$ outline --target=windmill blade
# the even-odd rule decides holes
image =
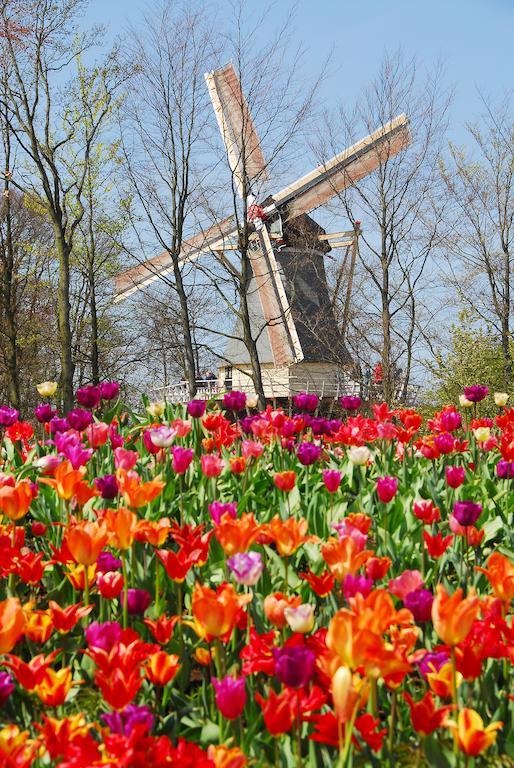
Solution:
[[[300,362],[304,356],[281,275],[277,263],[268,231],[265,224],[258,232],[259,243],[250,248],[249,255],[262,310],[263,317],[266,324],[275,367],[285,366]]]
[[[239,194],[243,196],[243,186],[244,176],[249,182],[258,177],[267,180],[266,163],[249,109],[248,104],[243,94],[240,82],[232,64],[230,63],[223,68],[206,73],[205,78],[217,120],[226,148],[230,166]]]
[[[350,186],[379,167],[384,160],[393,157],[410,144],[409,120],[403,113],[352,146],[343,151],[273,196],[276,206],[287,209],[283,219],[287,220],[320,207],[339,192]]]
[[[115,277],[115,289],[114,302],[117,303],[127,298],[131,295],[167,275],[173,271],[173,264],[170,253],[166,251],[136,266],[122,272]],[[183,243],[180,255],[180,262],[184,263],[192,261],[205,253],[212,253],[224,250],[224,244],[237,234],[238,229],[233,216],[230,216],[205,231],[198,233]]]

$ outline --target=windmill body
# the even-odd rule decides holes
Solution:
[[[259,204],[251,192],[252,186],[268,177],[268,169],[244,94],[234,67],[230,64],[205,76],[216,117],[225,144],[234,186],[245,200],[251,229],[248,254],[253,274],[247,294],[252,337],[256,342],[266,398],[282,398],[306,389],[332,395],[353,392],[359,387],[352,360],[335,318],[328,290],[324,258],[333,246],[355,249],[359,228],[331,237],[308,215],[409,145],[408,119],[401,115]],[[179,258],[184,264],[211,253],[222,259],[238,248],[239,223],[233,217],[229,217],[183,243]],[[241,329],[237,323],[221,359],[217,383],[221,390],[231,388],[249,392],[253,390],[249,352],[243,341]],[[121,300],[172,271],[171,256],[166,252],[117,276],[116,283],[116,301]]]

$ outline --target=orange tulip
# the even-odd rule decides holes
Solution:
[[[503,723],[498,721],[492,723],[488,726],[484,728],[484,723],[481,717],[474,709],[464,708],[459,713],[457,723],[453,722],[448,723],[449,726],[457,740],[459,748],[465,754],[469,756],[476,756],[487,749],[495,742],[498,730],[502,728]]]
[[[222,745],[215,746],[211,744],[208,750],[208,756],[215,768],[244,768],[248,765],[248,761],[246,757],[239,747],[229,747]]]
[[[437,593],[432,606],[432,619],[435,630],[444,643],[454,646],[463,641],[467,637],[478,614],[480,606],[478,598],[472,589],[467,599],[462,597],[463,593],[462,589],[458,589],[451,597],[440,583],[437,587]]]
[[[307,536],[308,522],[304,519],[297,520],[291,517],[286,520],[282,520],[276,514],[269,524],[263,527],[263,533],[271,539],[275,544],[280,555],[286,557],[291,555],[304,543],[315,539]]]
[[[491,585],[494,593],[496,597],[508,606],[514,597],[514,564],[506,557],[499,552],[495,552],[487,559],[487,568],[478,567],[475,569],[485,574]]]
[[[71,667],[65,667],[58,670],[47,669],[40,684],[36,686],[35,690],[38,696],[45,706],[59,706],[63,704],[73,684],[71,671]]]
[[[68,501],[76,494],[77,488],[86,472],[85,466],[74,470],[70,462],[67,460],[60,463],[55,471],[54,478],[40,478],[39,482],[52,486],[56,491],[59,498]]]
[[[128,471],[120,467],[116,473],[118,484],[121,492],[128,506],[134,508],[144,507],[159,495],[165,486],[164,482],[158,478],[146,482],[142,482],[138,474],[134,471]]]
[[[261,526],[257,524],[253,514],[245,513],[238,519],[234,519],[226,512],[221,518],[220,524],[215,526],[214,532],[224,551],[227,556],[231,556],[238,553],[246,552],[258,537],[261,531]]]
[[[134,538],[139,541],[145,542],[155,547],[162,547],[168,537],[171,527],[170,519],[166,517],[156,521],[140,520],[138,523]]]
[[[251,600],[251,595],[238,595],[231,585],[223,584],[215,591],[197,583],[194,589],[192,599],[192,613],[195,620],[196,629],[199,636],[220,637],[231,634],[239,616],[242,606]]]
[[[176,675],[180,668],[178,655],[168,654],[164,651],[158,651],[149,657],[148,663],[146,667],[146,673],[147,677],[153,685],[164,686],[168,684]]]
[[[8,598],[0,603],[0,653],[7,653],[11,651],[23,633],[25,626],[25,616],[19,600],[16,598]]]
[[[358,546],[352,537],[347,536],[340,539],[330,537],[321,547],[321,553],[331,572],[338,581],[342,581],[347,574],[355,575],[364,563],[373,556],[372,550],[359,550]]]
[[[240,474],[244,473],[246,466],[246,459],[243,457],[229,457],[230,470],[232,474]]]
[[[25,516],[33,499],[33,493],[29,481],[23,479],[14,486],[4,485],[0,488],[0,511],[13,522]]]
[[[80,564],[89,566],[95,564],[98,557],[102,549],[107,542],[109,534],[104,522],[81,521],[68,529],[65,537],[68,548],[75,561]]]
[[[132,511],[126,508],[120,508],[116,510],[110,509],[107,510],[103,519],[110,533],[110,545],[122,550],[126,550],[130,548],[133,542],[137,530],[138,520],[136,514]]]
[[[92,498],[99,496],[99,491],[96,489],[88,485],[84,480],[80,482],[76,483],[75,487],[74,498],[79,508],[82,509],[88,501]]]

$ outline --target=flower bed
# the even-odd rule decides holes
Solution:
[[[299,394],[292,415],[281,410],[250,413],[240,392],[226,394],[221,411],[197,400],[186,406],[148,405],[143,413],[129,413],[121,406],[115,382],[78,390],[79,407],[60,418],[50,403],[55,389],[45,381],[35,429],[7,407],[0,408],[3,437],[0,465],[0,558],[2,601],[0,605],[0,766],[92,766],[232,768],[248,766],[514,765],[511,688],[514,635],[511,606],[514,590],[513,538],[514,412],[499,395],[495,421],[479,417],[484,388],[467,388],[460,412],[449,406],[426,422],[413,410],[390,411],[384,403],[363,416],[359,398],[344,398],[345,419],[317,418],[317,397]]]

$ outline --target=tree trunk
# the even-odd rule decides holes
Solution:
[[[389,292],[389,271],[387,261],[383,257],[382,262],[382,282],[381,299],[382,309],[381,313],[382,323],[382,355],[381,359],[383,380],[382,384],[383,390],[383,398],[386,403],[391,404],[393,397],[393,391],[391,371],[391,322]]]
[[[72,338],[70,314],[70,249],[64,238],[63,233],[58,227],[54,227],[59,265],[59,277],[57,311],[60,348],[61,354],[61,392],[63,407],[66,412],[73,407],[74,393],[73,383],[74,375],[74,365],[72,355]]]
[[[18,356],[18,345],[15,310],[14,282],[14,252],[12,232],[12,226],[11,205],[9,195],[9,183],[6,177],[4,184],[5,215],[6,235],[4,246],[4,257],[2,287],[2,295],[4,311],[5,333],[7,340],[5,352],[7,375],[7,389],[9,401],[13,407],[20,409],[20,390]],[[6,161],[9,163],[9,156]]]
[[[90,262],[88,274],[90,296],[91,332],[91,349],[90,353],[91,361],[91,379],[93,384],[96,385],[100,382],[99,359],[98,328],[98,318],[96,298],[95,280],[93,266],[92,262]]]
[[[262,375],[256,342],[253,338],[248,308],[246,291],[242,290],[240,294],[240,308],[243,330],[243,340],[249,355],[252,374],[252,380],[256,394],[258,398],[258,405],[261,410],[266,409],[266,401],[262,379]]]
[[[196,383],[196,369],[192,335],[188,307],[188,302],[186,293],[179,264],[178,255],[172,255],[176,291],[179,297],[180,309],[180,316],[184,348],[184,365],[186,378],[188,385],[189,398],[194,398],[197,390]]]
[[[501,341],[503,361],[504,379],[504,383],[505,391],[509,392],[512,381],[512,366],[513,368],[510,341],[510,336],[509,317],[504,314],[501,325]]]

